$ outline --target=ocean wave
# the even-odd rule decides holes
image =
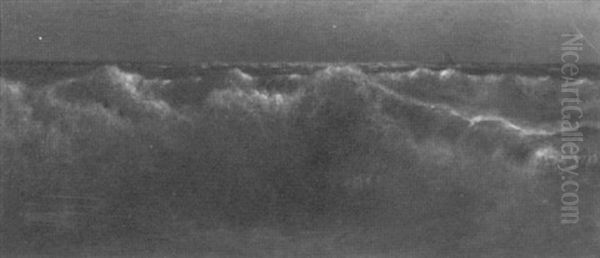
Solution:
[[[540,218],[549,214],[558,218],[557,199],[549,200],[560,187],[549,175],[548,167],[556,163],[559,148],[560,80],[553,77],[506,74],[469,75],[457,69],[436,70],[424,68],[403,71],[367,73],[358,65],[330,65],[309,73],[253,73],[238,67],[225,67],[178,78],[145,75],[113,66],[101,66],[81,76],[63,78],[42,86],[1,78],[0,87],[2,163],[33,182],[22,185],[24,191],[49,193],[82,192],[112,199],[113,213],[126,217],[132,206],[141,205],[149,195],[185,205],[177,206],[191,218],[220,216],[229,220],[247,223],[273,217],[283,220],[300,213],[322,214],[347,214],[340,219],[353,216],[351,211],[368,205],[378,220],[414,221],[403,225],[403,234],[421,234],[440,225],[457,225],[462,229],[450,228],[439,237],[458,245],[481,244],[491,239],[508,242],[531,237],[505,231],[527,218],[529,230],[551,234],[558,232],[557,226]],[[598,82],[587,79],[578,80],[585,114],[588,141],[582,146],[587,154],[600,151],[598,144]],[[596,175],[588,174],[580,178],[582,185],[591,185],[598,180]],[[285,65],[263,69],[285,69]],[[138,204],[123,203],[126,198]]]
[[[250,116],[260,120],[268,119],[272,116],[283,116],[288,121],[303,121],[307,123],[330,123],[326,126],[351,127],[351,123],[375,123],[371,120],[378,116],[401,124],[394,125],[417,135],[435,136],[440,133],[440,129],[452,124],[453,131],[480,130],[480,124],[489,124],[507,135],[513,132],[521,136],[551,136],[558,131],[560,108],[557,90],[558,82],[548,77],[530,77],[503,75],[473,76],[451,69],[436,71],[424,68],[398,73],[388,73],[366,74],[357,66],[331,66],[309,75],[296,74],[265,76],[254,76],[235,68],[202,76],[174,79],[147,78],[137,73],[123,71],[118,66],[103,66],[81,77],[64,79],[43,87],[33,88],[3,79],[4,96],[20,99],[19,105],[33,113],[36,118],[46,121],[61,116],[60,112],[76,109],[102,110],[118,119],[132,120],[136,123],[144,121],[161,121],[168,118],[190,121],[202,114],[220,109],[219,114],[237,119],[246,119]],[[583,125],[596,129],[599,108],[596,103],[598,96],[590,91],[597,88],[596,84],[588,80],[579,80],[584,103],[583,107],[587,119]],[[32,97],[23,100],[21,91],[28,91]]]

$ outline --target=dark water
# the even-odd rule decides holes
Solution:
[[[556,65],[464,65],[451,68],[413,64],[215,64],[190,67],[132,64],[5,63],[0,80],[1,113],[0,159],[5,185],[5,204],[9,211],[27,211],[24,204],[49,195],[90,196],[108,201],[98,212],[106,219],[89,219],[64,234],[72,246],[93,239],[99,242],[143,235],[167,235],[175,243],[185,242],[198,248],[191,252],[240,250],[236,255],[280,255],[258,251],[280,249],[300,256],[315,248],[322,254],[341,252],[410,257],[452,256],[531,257],[587,257],[600,252],[600,177],[596,160],[600,147],[600,80],[597,67],[585,65],[574,83],[579,91],[583,113],[580,131],[584,134],[577,177],[580,218],[577,224],[561,225],[561,175],[556,166],[562,162],[560,146],[561,100],[570,95],[559,92],[563,80]],[[28,226],[23,216],[10,216],[5,208],[4,218],[23,225],[5,228],[20,250],[45,249],[52,233],[43,234]],[[258,228],[277,236],[257,241],[254,234],[221,233],[223,228],[229,232],[252,232]],[[317,237],[300,237],[302,232],[319,232]],[[197,237],[207,231],[219,240]],[[168,245],[173,253],[186,248]],[[314,247],[325,241],[328,247]]]

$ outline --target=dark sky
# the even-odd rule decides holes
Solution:
[[[444,51],[451,53],[458,62],[560,62],[561,34],[574,32],[575,26],[586,35],[588,42],[582,58],[584,62],[599,62],[600,56],[593,48],[600,48],[600,3],[591,1],[569,2],[530,1],[517,3],[513,1],[494,2],[406,1],[324,1],[261,0],[257,1],[129,0],[8,0],[0,1],[1,19],[0,55],[5,60],[17,59],[38,60],[115,60],[195,63],[213,61],[247,61],[258,62],[281,61],[391,61],[398,60],[439,62]]]

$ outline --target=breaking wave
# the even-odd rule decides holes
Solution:
[[[215,217],[234,224],[315,222],[340,220],[369,226],[388,222],[379,242],[402,248],[424,245],[441,249],[468,250],[490,247],[540,250],[557,247],[568,240],[597,247],[600,210],[597,174],[581,173],[582,206],[588,207],[574,237],[566,240],[560,228],[560,183],[551,167],[558,162],[561,80],[557,77],[506,73],[470,74],[460,70],[418,68],[405,71],[366,71],[356,65],[320,67],[316,69],[301,67],[286,73],[248,72],[243,68],[216,69],[212,67],[180,76],[166,76],[112,66],[103,66],[71,76],[49,80],[30,80],[6,73],[0,80],[2,166],[24,178],[19,184],[27,199],[36,194],[83,193],[113,200],[110,212],[130,218],[127,223],[133,228],[166,223],[172,214],[192,220],[199,226],[213,226]],[[599,151],[600,94],[598,81],[586,78],[578,80],[585,116],[586,140],[583,153],[593,154]],[[150,211],[158,207],[173,212],[167,216]]]

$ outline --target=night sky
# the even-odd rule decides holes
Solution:
[[[539,2],[461,2],[365,1],[299,1],[285,0],[229,1],[158,0],[146,1],[109,0],[74,0],[4,1],[0,2],[1,18],[1,56],[3,60],[60,60],[81,61],[85,60],[194,63],[220,61],[270,62],[275,61],[405,61],[440,62],[444,51],[450,53],[457,62],[510,62],[533,63],[560,62],[561,34],[574,32],[576,26],[588,38],[588,44],[582,56],[582,62],[599,62],[600,56],[593,48],[600,48],[600,2]]]

